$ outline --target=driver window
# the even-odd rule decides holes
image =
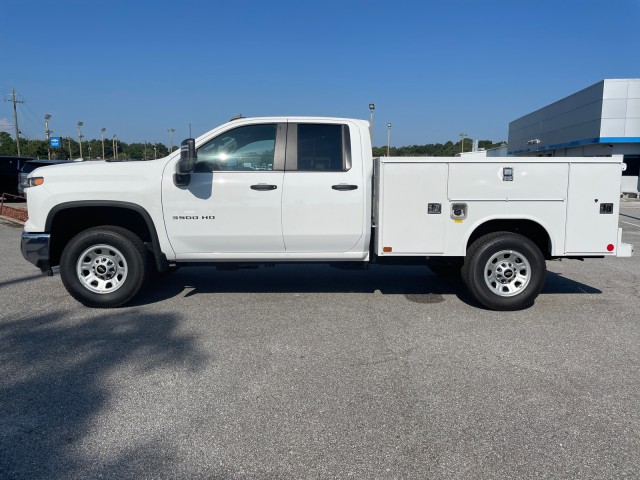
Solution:
[[[251,171],[255,170],[268,171],[273,170],[276,133],[277,129],[276,124],[263,124],[239,127],[226,132],[211,140],[199,148],[197,152],[197,160],[195,172],[230,171]]]

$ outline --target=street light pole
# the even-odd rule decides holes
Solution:
[[[117,159],[116,142],[116,135],[114,134],[112,138],[113,138],[112,140],[113,158],[115,160]]]
[[[104,128],[101,128],[102,149],[102,160],[105,160],[105,134],[106,128],[102,127]]]
[[[170,140],[170,154],[173,150],[173,134],[175,131],[175,129],[173,128],[171,128],[167,130],[169,132]]]
[[[466,135],[468,134],[460,132],[459,135],[461,138],[461,153],[465,152],[464,151],[464,138],[468,136]]]
[[[48,121],[51,117],[51,115],[49,114],[45,114],[45,131],[47,143],[48,155],[48,159],[50,160],[51,159],[50,140],[50,135],[51,131],[49,129],[48,125]]]
[[[372,141],[373,123],[373,114],[375,109],[375,105],[374,103],[370,103],[369,105],[370,113],[370,128],[369,126],[370,133],[370,137]]]
[[[387,152],[387,157],[391,156],[390,155],[390,132],[392,124],[389,122],[388,124],[387,122],[388,131],[388,135]]]
[[[78,129],[79,144],[80,152],[80,158],[83,159],[82,143],[82,139],[83,137],[81,133],[81,127],[83,126],[83,122],[82,121],[78,121],[77,125]]]

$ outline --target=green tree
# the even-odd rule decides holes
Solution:
[[[21,155],[29,157],[40,158],[48,158],[47,142],[43,140],[25,140],[21,139],[20,143],[21,147]]]
[[[415,145],[390,148],[390,156],[413,156],[417,157],[428,156],[438,157],[449,156],[454,156],[461,152],[462,147],[460,141],[456,142],[449,141],[444,144],[440,143],[420,145]],[[489,140],[481,140],[478,147],[488,149],[500,146],[502,142],[495,143]],[[387,146],[381,147],[373,147],[373,157],[387,156]],[[467,152],[471,150],[473,141],[470,139],[464,139],[464,151]]]
[[[5,132],[0,132],[0,155],[17,155],[17,147],[15,142],[9,133]]]

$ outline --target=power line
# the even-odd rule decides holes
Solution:
[[[44,125],[39,125],[39,123],[32,111],[28,110],[24,110],[26,106],[28,109],[28,105],[25,100],[24,105],[19,106],[18,110],[21,114],[21,118],[23,119],[23,123],[21,133],[26,136],[26,133],[33,135],[31,131],[27,128],[26,129],[25,120],[32,126],[36,127],[37,131],[40,131],[41,128],[44,129]],[[26,115],[27,112],[30,115]]]
[[[35,124],[39,130],[44,128],[44,123],[43,121],[38,119],[38,118],[31,108],[30,108],[29,104],[25,102],[25,104],[24,104],[31,116],[35,122]]]

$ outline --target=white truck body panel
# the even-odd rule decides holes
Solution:
[[[568,203],[566,229],[565,254],[586,254],[605,251],[608,244],[616,244],[611,237],[618,227],[619,209],[619,189],[617,185],[620,180],[621,169],[615,168],[616,164],[608,163],[580,163],[573,160],[570,166],[570,176],[568,190]],[[599,214],[599,204],[603,202],[613,203],[613,211],[609,214]]]
[[[380,192],[378,221],[379,241],[376,250],[378,254],[384,255],[391,254],[414,255],[437,254],[443,255],[445,251],[445,214],[427,215],[427,205],[432,202],[446,205],[447,197],[447,177],[448,163],[425,162],[421,163],[389,162],[382,158],[381,162],[379,190]],[[393,252],[383,252],[383,246],[391,247]]]
[[[177,258],[188,258],[193,254],[217,253],[222,254],[269,253],[285,253],[281,219],[281,200],[284,172],[271,171],[265,172],[223,172],[191,174],[191,182],[188,189],[177,188],[173,183],[172,175],[165,175],[163,179],[163,190],[164,221],[169,239]],[[275,184],[278,189],[263,192],[251,190],[250,185],[259,183]]]
[[[550,235],[552,256],[605,255],[620,255],[617,229],[619,200],[618,186],[622,167],[622,157],[539,159],[520,159],[512,158],[470,161],[454,157],[424,158],[387,157],[379,159],[378,202],[376,253],[382,256],[465,256],[469,238],[477,227],[488,221],[517,219],[533,221],[543,227]],[[451,218],[451,205],[460,203],[467,205],[467,216],[463,219]],[[441,205],[441,214],[428,214],[429,203]],[[610,213],[600,214],[601,203],[610,203],[614,207]],[[513,176],[511,180],[503,179],[505,169],[511,169]]]
[[[164,222],[162,213],[161,192],[162,172],[169,158],[178,158],[180,152],[175,152],[172,156],[150,161],[115,162],[97,161],[76,162],[37,168],[29,176],[45,176],[45,184],[39,187],[25,189],[29,210],[29,218],[25,225],[24,232],[45,232],[46,221],[52,209],[63,204],[91,204],[95,202],[124,202],[138,206],[149,214],[156,228],[161,249],[169,258],[173,257],[173,252],[164,228]]]

